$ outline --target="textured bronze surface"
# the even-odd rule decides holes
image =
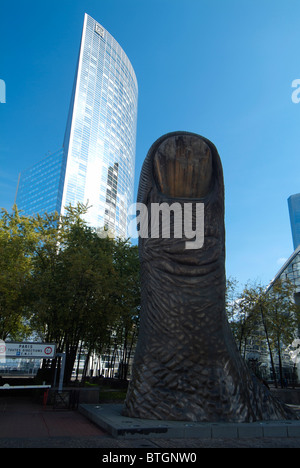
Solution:
[[[153,144],[145,160],[141,174],[137,201],[150,207],[151,203],[174,202],[184,203],[188,201],[204,203],[205,214],[204,223],[204,246],[196,250],[185,249],[185,238],[139,238],[142,290],[141,323],[132,376],[124,408],[123,414],[131,417],[167,420],[247,422],[265,420],[295,418],[294,414],[287,407],[272,396],[268,389],[251,374],[237,350],[225,313],[225,257],[224,192],[222,166],[217,150],[211,142],[197,135],[184,132],[176,132],[162,137]]]
[[[212,156],[208,145],[201,139],[190,137],[188,146],[181,138],[177,141],[173,138],[166,139],[157,149],[154,155],[153,162],[154,177],[159,190],[170,197],[191,198],[200,198],[206,195],[209,189],[212,175]]]

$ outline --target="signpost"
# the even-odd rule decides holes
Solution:
[[[9,358],[32,358],[38,359],[44,358],[54,359],[56,350],[56,345],[52,343],[43,343],[21,342],[3,342],[0,343],[1,347],[0,352],[2,357]]]
[[[58,390],[55,394],[58,398],[58,402],[63,403],[64,406],[69,406],[72,392],[73,391],[63,392],[63,386],[66,358],[66,353],[56,353],[56,345],[53,343],[20,342],[6,342],[0,339],[0,362],[5,360],[6,358],[29,359],[53,359],[59,356],[60,360],[60,369]],[[6,385],[0,386],[0,390],[31,389],[45,389],[44,398],[43,402],[44,406],[47,404],[48,392],[52,385],[35,385],[11,386],[8,384],[4,384]],[[56,384],[56,378],[58,367],[55,368],[54,387]]]
[[[55,358],[56,354],[56,345],[53,343],[20,342],[6,342],[0,339],[0,361],[5,361],[6,358],[14,358],[45,359],[51,359]],[[0,390],[21,389],[47,389],[44,395],[44,405],[46,404],[48,393],[49,388],[51,388],[51,385],[37,385],[11,386],[8,384],[4,384],[6,385],[0,386]]]

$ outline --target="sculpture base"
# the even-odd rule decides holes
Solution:
[[[120,439],[150,439],[159,438],[172,439],[176,438],[183,439],[189,439],[194,438],[201,439],[236,439],[261,437],[300,437],[300,420],[276,421],[265,421],[249,423],[227,423],[223,422],[215,423],[205,423],[178,421],[173,421],[151,420],[126,417],[122,415],[123,404],[105,404],[101,405],[81,404],[79,407],[80,412],[97,425],[114,437]]]

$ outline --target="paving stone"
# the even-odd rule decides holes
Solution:
[[[247,424],[237,424],[237,433],[226,424],[217,424],[213,433],[211,429],[212,425],[204,423],[183,423],[184,435],[179,437],[179,428],[182,423],[174,422],[166,423],[171,428],[175,437],[170,437],[165,432],[162,437],[158,434],[140,435],[128,438],[120,438],[114,437],[82,414],[77,411],[56,411],[25,399],[24,400],[1,398],[0,403],[0,448],[92,448],[117,450],[122,449],[155,451],[164,450],[192,449],[196,450],[202,448],[300,448],[300,421],[289,421],[267,422]],[[116,419],[118,415],[119,409],[115,406],[111,410]],[[125,420],[122,416],[121,420],[123,425]],[[159,423],[165,425],[165,421]]]

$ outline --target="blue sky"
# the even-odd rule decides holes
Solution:
[[[139,88],[136,164],[136,192],[142,163],[151,144],[166,132],[180,130],[195,132],[207,137],[217,146],[223,165],[225,185],[226,229],[226,275],[235,277],[242,285],[249,280],[257,280],[266,285],[277,272],[284,259],[289,257],[293,250],[287,202],[289,195],[300,192],[300,105],[292,102],[292,81],[300,78],[300,0],[38,0],[2,0],[0,10],[0,78],[6,82],[6,104],[0,104],[0,206],[10,210],[14,200],[19,172],[61,147],[63,139],[80,40],[84,13],[90,14],[114,36],[126,52],[136,72]]]

